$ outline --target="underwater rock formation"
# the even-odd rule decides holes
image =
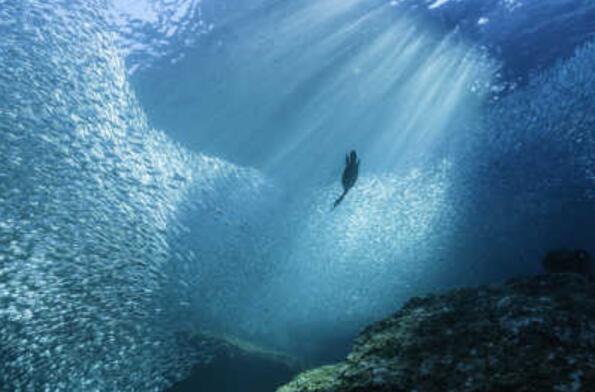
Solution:
[[[579,274],[542,274],[535,277],[511,280],[502,285],[454,290],[440,294],[413,298],[395,314],[366,328],[357,339],[353,350],[344,362],[315,369],[301,374],[277,392],[452,391],[595,391],[595,285]]]
[[[592,279],[591,255],[587,251],[583,250],[567,250],[563,249],[549,252],[545,257],[542,263],[544,270],[548,273],[562,273],[566,272],[571,273],[578,273]]]
[[[195,349],[201,356],[187,378],[170,387],[166,392],[187,392],[206,391],[229,392],[256,392],[271,391],[288,381],[299,371],[299,366],[293,359],[284,355],[266,350],[236,339],[228,337],[220,337],[197,333],[179,336],[180,340]],[[207,358],[201,357],[205,353],[209,353]]]

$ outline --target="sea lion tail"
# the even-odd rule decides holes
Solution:
[[[342,201],[346,195],[347,193],[347,191],[346,191],[334,202],[333,207],[333,209],[337,207]]]

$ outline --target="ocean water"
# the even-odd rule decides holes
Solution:
[[[411,296],[452,287],[498,281],[521,274],[537,274],[545,251],[562,247],[595,249],[595,72],[595,5],[580,0],[297,0],[289,2],[270,0],[44,0],[0,0],[0,391],[159,391],[186,377],[193,364],[212,353],[180,344],[179,333],[194,330],[233,336],[314,364],[340,358],[348,351],[352,337],[366,324],[390,314]],[[345,153],[355,148],[361,160],[359,180],[340,206],[330,208],[340,193]]]

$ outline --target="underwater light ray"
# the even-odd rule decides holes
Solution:
[[[293,35],[298,32],[304,32],[305,28],[309,27],[322,28],[325,24],[332,23],[337,19],[348,14],[359,5],[364,4],[366,0],[323,0],[315,2],[307,2],[301,1],[294,5],[297,9],[292,10],[290,15],[284,22],[280,31],[282,35]]]
[[[361,79],[368,81],[367,72],[373,62],[369,53],[380,52],[396,53],[396,50],[389,51],[392,45],[390,40],[385,37],[391,35],[390,31],[376,37],[371,45],[360,48],[358,52],[347,51],[344,56],[337,58],[335,62],[330,64],[322,70],[324,79],[317,78],[316,90],[300,101],[302,107],[298,109],[299,117],[293,125],[303,127],[301,132],[276,152],[270,159],[269,165],[274,167],[278,162],[284,159],[294,151],[299,150],[302,144],[308,142],[311,137],[323,134],[336,119],[337,114],[334,108],[352,104],[352,108],[350,112],[343,113],[345,117],[342,121],[347,122],[354,118],[361,117],[361,113],[369,111],[360,101],[369,97],[360,98],[358,93],[353,94],[354,90],[359,91],[362,84],[368,85],[372,83],[362,83]],[[391,55],[388,60],[384,60],[375,65],[373,69],[387,65]],[[363,75],[354,74],[354,69],[362,69]],[[397,78],[400,76],[396,73],[387,78]],[[326,72],[327,68],[334,71],[330,73]],[[374,90],[367,88],[365,92]],[[375,74],[381,79],[380,74]],[[344,41],[350,41],[346,37]],[[341,45],[342,41],[336,44]]]
[[[370,10],[353,21],[346,20],[328,36],[310,45],[308,49],[302,52],[296,63],[277,63],[290,52],[273,50],[259,67],[277,69],[280,76],[295,73],[294,66],[302,70],[295,78],[290,78],[290,86],[279,104],[271,106],[278,108],[279,112],[265,120],[258,129],[265,129],[284,126],[285,139],[266,160],[264,168],[276,176],[284,177],[288,166],[302,160],[303,154],[316,157],[317,165],[330,168],[330,160],[326,160],[322,151],[357,146],[363,151],[384,158],[372,160],[370,168],[382,167],[389,171],[401,162],[404,155],[416,155],[445,137],[444,130],[450,126],[454,118],[468,120],[478,105],[468,105],[472,101],[481,101],[482,97],[472,94],[470,87],[475,79],[489,80],[495,68],[487,66],[479,52],[451,35],[439,40],[429,31],[421,31],[419,20],[412,14],[394,16],[386,5]],[[302,37],[299,45],[280,44],[279,48],[299,48],[307,41]],[[288,28],[287,36],[279,35],[280,43],[297,33]],[[276,67],[266,65],[268,61],[275,61]],[[385,142],[391,143],[388,153]],[[293,170],[296,179],[302,176]],[[303,167],[304,172],[312,171],[307,167]]]
[[[382,41],[371,47],[367,53],[357,60],[356,68],[364,74],[362,77],[365,81],[360,84],[376,86],[372,89],[366,89],[365,93],[367,98],[373,94],[378,96],[380,100],[384,99],[399,86],[402,82],[406,80],[418,65],[416,58],[417,53],[424,44],[422,37],[416,37],[418,32],[416,28],[412,26],[406,26],[404,30],[395,23],[395,28],[386,32],[382,37]],[[397,70],[393,65],[399,61],[401,65]]]
[[[469,122],[479,111],[480,104],[485,97],[471,91],[472,83],[478,80],[489,80],[495,68],[479,57],[476,51],[472,48],[466,51],[462,49],[455,49],[452,56],[443,54],[443,48],[438,48],[417,70],[410,75],[410,79],[401,85],[394,97],[386,97],[388,103],[398,108],[387,116],[384,121],[387,127],[394,129],[394,132],[386,132],[380,136],[381,145],[389,146],[384,153],[388,158],[386,163],[390,166],[390,161],[397,162],[405,155],[423,153],[427,154],[435,146],[441,145],[448,136],[447,131],[454,133],[457,129],[462,129],[464,123]],[[455,129],[451,128],[458,122]]]
[[[296,56],[295,60],[298,64],[314,60],[324,60],[325,56],[336,51],[344,51],[362,44],[361,40],[355,39],[358,35],[369,31],[371,23],[386,15],[386,7],[379,6],[358,13],[351,18],[336,25],[332,20],[325,20],[315,24],[310,21],[305,21],[303,26],[283,29],[277,36],[280,40],[297,42],[297,45],[280,45],[280,50],[269,53],[272,62],[285,60],[290,54],[301,54],[301,56]],[[319,30],[308,30],[308,26],[318,26]],[[283,21],[279,24],[284,27],[287,22]],[[293,15],[286,18],[292,20]],[[334,28],[329,29],[330,25]]]

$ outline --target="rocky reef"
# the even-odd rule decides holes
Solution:
[[[197,352],[202,353],[200,359],[193,368],[189,377],[171,386],[166,392],[194,392],[198,391],[235,392],[255,392],[272,391],[287,381],[299,371],[299,364],[293,359],[282,354],[266,350],[247,342],[228,336],[217,336],[197,332],[193,333],[180,335],[180,340]]]
[[[356,340],[353,349],[344,362],[314,369],[298,375],[292,382],[280,388],[277,392],[321,392],[428,391],[536,391],[595,391],[595,286],[587,276],[575,273],[556,273],[512,280],[504,284],[456,290],[411,299],[395,314],[366,328]]]

